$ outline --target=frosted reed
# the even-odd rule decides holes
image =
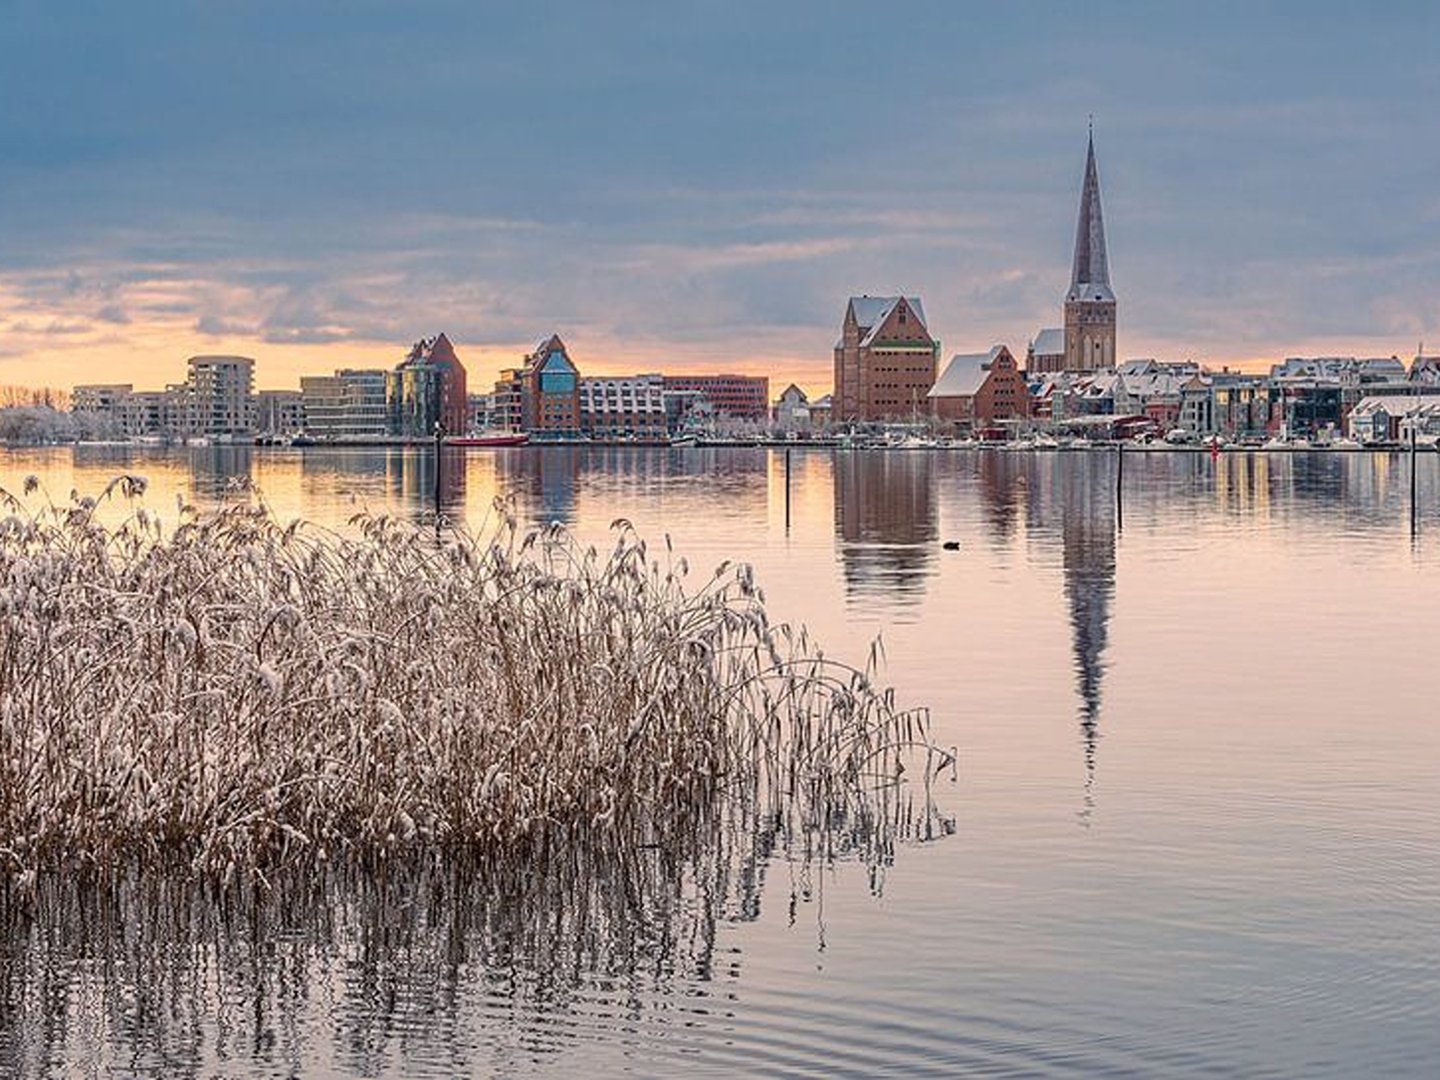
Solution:
[[[103,874],[112,866],[176,865],[224,882],[317,862],[390,859],[451,853],[503,858],[576,837],[615,851],[669,845],[727,801],[833,838],[836,820],[871,821],[900,803],[873,795],[954,768],[953,755],[932,744],[924,711],[902,709],[874,681],[879,649],[854,668],[827,659],[803,630],[771,624],[749,566],[726,564],[692,586],[684,558],[651,548],[622,520],[607,551],[584,547],[559,527],[524,531],[502,506],[484,534],[455,531],[438,547],[429,533],[386,517],[358,516],[343,535],[302,523],[279,524],[263,507],[242,504],[203,514],[183,505],[169,529],[142,503],[143,479],[122,476],[96,500],[73,496],[64,503],[0,490],[0,704],[0,883],[25,889],[47,870]]]

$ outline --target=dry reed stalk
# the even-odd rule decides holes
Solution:
[[[129,516],[113,527],[98,522],[93,498],[38,505],[0,490],[0,693],[0,885],[27,891],[46,870],[104,876],[111,867],[171,866],[221,882],[270,876],[297,866],[404,859],[436,853],[486,859],[534,852],[578,838],[611,852],[679,848],[729,801],[832,847],[839,822],[859,823],[855,836],[893,836],[894,790],[906,765],[927,785],[955,759],[930,741],[926,714],[897,708],[892,693],[875,686],[878,649],[860,670],[827,659],[804,631],[771,624],[748,566],[723,566],[701,587],[687,590],[684,560],[653,557],[626,522],[616,522],[614,547],[603,555],[554,528],[522,533],[503,506],[495,530],[483,537],[458,531],[438,549],[425,533],[383,517],[356,517],[352,536],[274,520],[265,509],[238,504],[207,515],[182,506],[179,526],[168,532],[141,503],[143,480],[117,477],[100,498],[129,502]]]

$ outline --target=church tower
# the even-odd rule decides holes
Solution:
[[[1108,262],[1092,130],[1090,138],[1076,233],[1072,279],[1064,304],[1064,371],[1085,373],[1112,368],[1116,365],[1116,300],[1109,281]]]

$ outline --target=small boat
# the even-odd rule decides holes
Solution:
[[[504,432],[485,432],[475,435],[447,437],[443,442],[449,446],[480,448],[507,447],[525,445],[529,438],[526,433]]]

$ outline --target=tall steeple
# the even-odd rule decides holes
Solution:
[[[1086,166],[1078,217],[1071,284],[1067,299],[1114,300],[1109,283],[1108,262],[1098,176],[1092,133],[1089,140]]]
[[[1077,223],[1071,284],[1065,298],[1065,371],[1090,372],[1114,367],[1116,361],[1115,344],[1115,296],[1110,286],[1107,251],[1092,128],[1088,141],[1087,158]]]

